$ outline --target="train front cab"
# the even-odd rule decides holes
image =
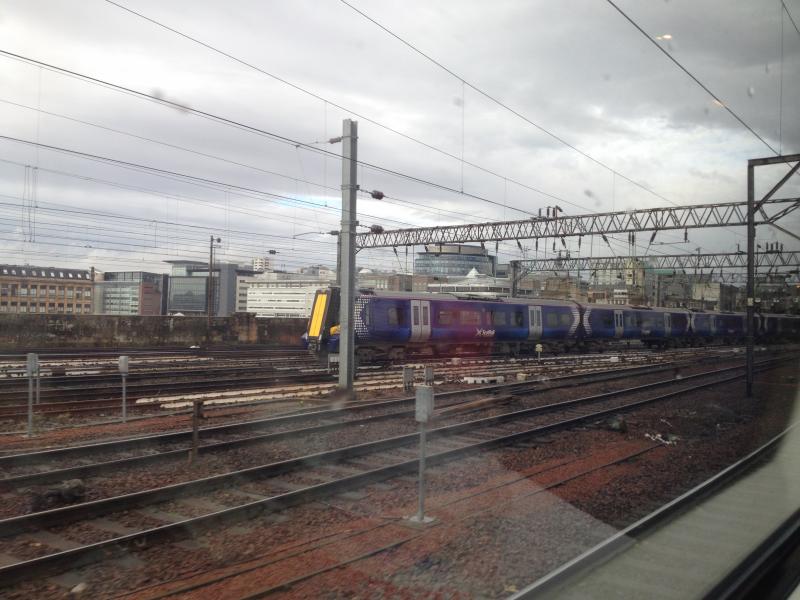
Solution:
[[[316,355],[326,354],[331,340],[331,329],[335,326],[338,319],[339,305],[339,288],[332,287],[325,289],[317,290],[313,303],[307,329],[307,343],[309,352]]]

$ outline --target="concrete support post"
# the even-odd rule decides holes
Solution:
[[[354,319],[355,289],[355,267],[357,212],[356,208],[357,188],[357,122],[345,118],[343,122],[342,145],[342,205],[341,228],[339,237],[340,249],[341,286],[340,291],[340,306],[339,389],[352,393],[355,370],[355,342]]]
[[[38,357],[35,353],[28,353],[27,356],[26,372],[28,379],[28,400],[27,431],[26,437],[32,437],[33,433],[33,415],[34,383],[35,373],[37,369]]]
[[[753,164],[748,164],[747,179],[747,274],[746,297],[746,396],[752,398],[753,388],[754,347],[755,329],[755,261],[754,257],[755,249],[755,220],[754,209],[755,195],[754,168]]]
[[[199,440],[199,422],[202,417],[203,419],[203,412],[204,400],[193,400],[192,421],[192,444],[189,459],[190,464],[194,464],[196,461],[198,456]]]
[[[433,386],[435,378],[434,377],[434,369],[432,365],[427,365],[429,366],[425,366],[424,373],[424,384],[428,386]]]
[[[127,420],[127,390],[126,381],[129,370],[129,356],[119,356],[118,366],[122,381],[122,421],[124,424]]]
[[[411,391],[414,387],[414,367],[404,366],[403,369],[403,387],[405,391]]]
[[[434,410],[434,397],[433,388],[429,386],[421,386],[416,390],[415,407],[415,420],[420,424],[419,471],[418,508],[417,513],[408,519],[411,524],[424,526],[433,522],[434,518],[425,515],[425,495],[426,491],[425,480],[427,453],[427,424],[432,419]]]

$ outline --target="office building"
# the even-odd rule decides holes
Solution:
[[[78,314],[92,314],[92,303],[94,268],[89,270],[58,267],[43,267],[24,265],[0,265],[0,313]]]
[[[137,271],[135,272],[103,272],[95,283],[94,298],[94,313],[112,315],[133,315],[154,316],[164,314],[166,306],[167,275],[155,273]]]
[[[418,253],[414,263],[414,270],[415,274],[427,276],[466,277],[473,268],[479,273],[486,275],[495,276],[496,267],[496,257],[489,255],[487,250],[483,247],[457,244],[433,244],[425,247],[425,252]]]

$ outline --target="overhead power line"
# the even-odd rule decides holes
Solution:
[[[202,117],[215,122],[266,137],[274,141],[341,160],[340,155],[308,143],[297,140],[225,117],[201,110],[170,100],[61,67],[1,49],[0,54],[39,67],[137,97]],[[383,173],[454,194],[484,202],[532,216],[532,212],[445,185],[379,165],[361,160],[356,160],[357,164]],[[567,200],[553,197],[567,204],[575,204]]]
[[[577,208],[585,209],[585,207],[573,204],[548,192],[499,173],[485,166],[464,159],[463,155],[459,156],[432,144],[376,120],[345,106],[331,100],[319,94],[264,69],[254,64],[166,24],[111,0],[104,0],[108,3],[116,7],[218,54],[309,96],[410,141],[488,174],[504,180],[549,198],[573,205]]]
[[[682,64],[649,34],[634,20],[612,0],[605,0],[665,56],[709,95],[737,121],[774,153],[777,155],[781,154],[761,136],[720,98]]]
[[[466,79],[442,63],[367,14],[345,0],[339,1],[416,53],[435,65],[483,97],[501,107],[561,144],[601,167],[639,188],[666,202],[674,204],[671,200],[620,172],[569,142],[551,130],[536,122],[496,97]]]

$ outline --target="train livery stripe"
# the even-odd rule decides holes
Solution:
[[[578,327],[580,319],[580,315],[577,306],[573,305],[570,309],[572,316],[572,323],[568,332],[568,336],[574,336]]]
[[[592,329],[590,321],[590,316],[592,311],[592,307],[586,306],[583,318],[585,335],[590,338],[592,334]]]
[[[327,304],[328,296],[328,292],[318,291],[315,300],[308,334],[309,338],[316,338],[320,336]]]

